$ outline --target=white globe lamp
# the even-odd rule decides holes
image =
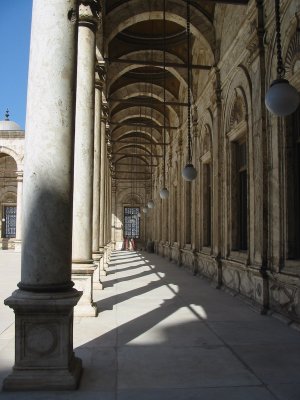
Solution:
[[[169,196],[169,192],[167,188],[165,186],[162,190],[161,188],[159,195],[160,193],[160,198],[163,199],[167,199]]]
[[[293,86],[289,84],[288,80],[284,79],[278,79],[273,81],[266,95],[265,99],[265,103],[268,110],[275,115],[283,117],[292,114],[298,108],[299,102],[299,95],[297,91]]]
[[[153,200],[150,200],[147,205],[149,209],[153,209],[155,205]]]
[[[285,70],[282,57],[281,38],[280,6],[280,0],[275,0],[275,12],[276,34],[277,60],[277,79],[273,81],[269,89],[266,94],[265,101],[266,106],[269,111],[277,116],[284,117],[293,113],[298,108],[300,99],[297,90],[293,86],[289,84],[289,81],[285,79]]]
[[[197,176],[197,171],[194,167],[193,164],[188,163],[184,168],[182,171],[182,177],[187,181],[193,181]]]

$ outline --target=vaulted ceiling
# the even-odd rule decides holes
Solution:
[[[115,178],[120,180],[132,178],[146,180],[163,155],[163,148],[171,142],[174,131],[182,124],[187,114],[187,66],[188,62],[187,35],[187,0],[106,0],[104,4],[103,30],[104,34],[103,52],[107,67],[106,94],[109,107],[109,120],[112,148],[112,161],[115,171]],[[204,84],[206,75],[216,62],[217,47],[215,33],[214,16],[217,3],[245,4],[249,1],[224,1],[190,0],[190,62],[192,66],[193,78],[198,84],[193,86],[192,96],[197,97]]]

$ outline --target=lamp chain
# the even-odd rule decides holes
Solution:
[[[166,158],[165,151],[166,153],[165,145],[166,139],[165,141],[166,133],[166,64],[166,13],[166,0],[164,0],[163,7],[163,69],[164,67],[163,74],[164,79],[163,84],[164,108],[164,118],[163,139],[163,187],[165,187],[166,162],[165,160]]]
[[[189,0],[187,0],[187,23],[186,27],[187,33],[187,55],[188,61],[187,59],[188,69],[187,67],[188,75],[188,126],[188,161],[190,162],[192,161],[191,148],[191,92],[190,94],[191,86],[191,79],[190,56],[190,7]]]
[[[280,0],[275,0],[275,11],[276,31],[277,52],[277,79],[283,79],[285,75],[285,69],[283,63],[282,56],[281,37],[281,33],[280,12]]]

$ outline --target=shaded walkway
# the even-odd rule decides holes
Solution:
[[[270,400],[300,400],[300,333],[271,317],[259,315],[238,299],[210,287],[208,282],[191,276],[181,269],[158,256],[146,253],[114,252],[111,259],[109,274],[104,280],[104,291],[95,290],[94,295],[100,310],[99,318],[76,318],[74,329],[74,344],[76,354],[83,359],[84,370],[79,391],[60,393],[1,393],[0,398],[15,399],[60,399],[137,400]],[[1,369],[1,378],[8,372],[13,346],[12,340],[2,346],[5,367]],[[13,331],[11,326],[0,337],[0,344],[3,335],[9,336]]]

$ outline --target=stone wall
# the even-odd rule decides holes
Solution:
[[[186,161],[187,136],[186,131],[186,113],[181,116],[181,128],[173,134],[172,146],[167,151],[168,166],[167,180],[170,193],[167,216],[162,212],[161,201],[157,202],[157,208],[152,211],[153,221],[151,228],[156,242],[156,252],[187,268],[190,272],[206,277],[217,287],[221,287],[243,297],[255,305],[263,312],[269,310],[283,314],[286,318],[300,322],[299,298],[300,274],[300,260],[288,260],[286,249],[287,243],[286,230],[287,220],[285,159],[286,155],[286,120],[272,116],[265,108],[264,98],[271,81],[276,77],[276,52],[274,30],[274,15],[273,2],[264,2],[264,9],[260,2],[250,1],[248,6],[233,7],[229,5],[217,5],[215,11],[216,47],[215,51],[216,67],[211,70],[205,85],[199,93],[193,109],[193,162],[198,171],[198,178],[193,183],[184,183],[181,177],[181,171]],[[282,32],[283,52],[288,78],[300,92],[300,5],[293,1],[282,1]],[[247,169],[247,249],[240,249],[237,237],[238,226],[235,193],[236,178],[234,170],[238,154],[234,149],[244,142],[246,147]],[[207,200],[204,182],[205,176],[205,165],[211,165],[211,236],[207,239]],[[153,192],[159,193],[162,169],[158,169]],[[168,226],[167,237],[157,224],[158,219],[161,226]],[[195,80],[199,72],[194,72]],[[198,48],[194,48],[194,57]]]

